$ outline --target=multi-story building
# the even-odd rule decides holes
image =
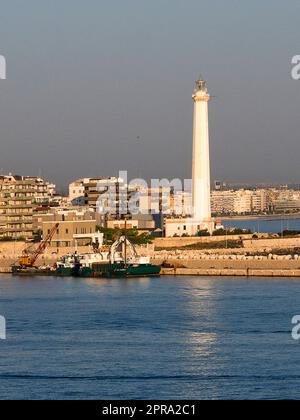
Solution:
[[[192,197],[190,192],[180,191],[175,191],[169,187],[161,187],[159,188],[151,188],[140,191],[139,196],[138,209],[141,214],[159,214],[163,213],[164,215],[173,216],[188,216],[192,214]]]
[[[268,210],[268,196],[266,190],[245,190],[241,190],[233,191],[234,190],[224,191],[213,191],[211,197],[212,209],[212,213],[219,215],[230,214],[247,214],[254,213],[258,214],[264,212]]]
[[[127,193],[128,189],[127,186],[122,179],[115,177],[108,178],[83,178],[72,182],[69,186],[69,202],[73,205],[78,206],[89,206],[99,210],[99,213],[103,208],[103,212],[109,208],[109,198],[106,193],[114,191],[116,196],[116,211],[118,212],[123,201],[125,206],[127,201]],[[100,199],[102,195],[103,200]]]
[[[128,213],[128,204],[130,199],[136,191],[135,187],[128,186],[123,179],[116,177],[111,177],[107,178],[84,178],[74,182],[69,185],[69,201],[75,205],[84,205],[96,209],[98,213],[104,216],[119,218]]]
[[[93,178],[89,179],[89,182],[84,184],[84,190],[85,204],[96,209],[97,208],[99,212],[109,210],[110,206],[109,202],[110,198],[108,193],[110,192],[115,195],[116,212],[118,212],[120,206],[119,204],[122,198],[127,202],[127,187],[122,179],[114,177],[110,178]],[[100,198],[103,197],[103,200]]]
[[[41,231],[43,228],[43,223],[48,222],[72,221],[77,220],[79,221],[84,220],[95,220],[99,223],[100,218],[98,218],[95,210],[85,207],[77,206],[79,207],[58,207],[54,208],[46,207],[35,208],[33,216],[34,230],[37,231]]]
[[[69,247],[84,246],[89,245],[93,242],[95,242],[95,240],[99,235],[96,230],[97,225],[96,220],[63,220],[65,221],[53,222],[49,221],[43,223],[43,238],[47,236],[52,230],[56,223],[60,223],[52,238],[50,243],[50,247],[60,248],[61,247]]]
[[[155,230],[155,222],[151,215],[137,215],[139,216],[134,216],[125,223],[125,220],[108,220],[107,222],[107,226],[108,228],[117,229],[115,228],[121,229],[125,229],[125,225],[127,229],[137,229],[137,230],[150,232]]]
[[[40,178],[28,177],[24,177],[16,175],[9,175],[7,176],[0,176],[0,238],[23,238],[28,239],[32,238],[34,229],[33,224],[33,211],[35,206],[49,202],[49,184]]]
[[[286,189],[287,190],[281,190],[273,191],[273,204],[274,212],[277,213],[294,213],[299,211],[300,209],[300,193],[297,191],[290,190]]]
[[[73,205],[77,206],[78,205],[85,205],[85,185],[89,184],[90,182],[90,178],[83,178],[75,181],[70,184],[69,185],[69,202]]]
[[[261,190],[256,190],[252,191],[252,213],[262,213],[267,211],[268,209],[268,195],[266,190],[260,189]]]
[[[236,193],[233,191],[212,191],[211,194],[211,203],[212,213],[215,214],[230,214],[234,213],[235,209],[235,203]]]
[[[252,212],[252,191],[244,190],[240,190],[236,192],[236,195],[234,203],[234,213],[239,214],[248,214]]]
[[[43,239],[49,234],[57,222],[59,225],[51,240],[50,247],[60,248],[61,247],[73,247],[77,246],[88,245],[100,239],[97,230],[98,221],[96,212],[94,210],[86,208],[80,208],[66,209],[60,208],[62,209],[50,209],[43,214],[34,214],[34,223],[35,227],[42,231]]]

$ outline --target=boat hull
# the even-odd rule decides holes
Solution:
[[[72,277],[83,278],[95,278],[99,277],[108,278],[118,278],[141,277],[160,276],[161,267],[152,264],[138,265],[133,265],[125,266],[125,264],[108,264],[93,264],[92,268],[86,267],[60,267],[54,270],[53,269],[31,268],[12,267],[12,274],[16,276],[28,276],[26,277],[38,276]]]
[[[12,274],[18,276],[26,276],[30,277],[35,276],[51,276],[55,275],[55,271],[54,271],[50,269],[46,269],[31,267],[27,268],[15,267],[16,266],[12,267]]]
[[[125,266],[125,264],[94,264],[92,268],[93,277],[100,277],[117,278],[140,277],[159,276],[160,274],[161,268],[162,267],[150,264],[140,265],[133,265]]]

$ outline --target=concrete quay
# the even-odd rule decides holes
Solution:
[[[178,268],[163,268],[161,274],[161,275],[166,276],[192,276],[205,277],[209,276],[218,277],[268,277],[270,278],[275,277],[300,278],[300,269],[298,270],[289,269],[285,270],[273,270],[251,269],[212,269]]]
[[[142,256],[150,256],[153,263],[166,266],[162,270],[162,275],[187,276],[218,276],[271,277],[300,277],[300,238],[276,239],[267,239],[262,237],[257,240],[243,237],[243,247],[234,249],[176,249],[176,247],[190,245],[196,243],[209,241],[209,238],[174,238],[157,240],[155,244],[142,247],[138,247],[138,253]],[[0,273],[10,273],[12,264],[17,261],[26,245],[25,243],[0,242]],[[39,265],[53,265],[60,256],[74,251],[74,249],[66,248],[55,249],[49,248],[38,260]],[[78,252],[88,252],[90,247],[81,247]],[[278,250],[282,250],[282,255],[278,254]]]

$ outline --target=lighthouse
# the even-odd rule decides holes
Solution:
[[[193,135],[192,179],[192,192],[193,214],[193,218],[196,223],[201,225],[201,228],[206,228],[211,232],[213,228],[211,216],[210,189],[210,162],[209,139],[208,105],[211,97],[208,92],[207,85],[204,80],[198,80],[193,94],[194,110]]]
[[[165,234],[167,237],[180,236],[195,236],[202,230],[207,230],[211,234],[215,228],[215,222],[211,215],[211,200],[210,195],[211,191],[210,178],[209,122],[208,119],[208,104],[211,98],[208,92],[206,81],[199,79],[196,83],[193,95],[194,108],[193,129],[193,144],[192,167],[192,211],[190,217],[186,218],[169,218],[165,219]]]

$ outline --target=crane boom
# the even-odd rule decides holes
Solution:
[[[38,259],[44,252],[50,243],[56,231],[59,226],[59,223],[56,223],[47,235],[45,239],[39,244],[38,248],[34,251],[33,250],[32,256],[29,256],[30,251],[32,248],[32,246],[28,248],[24,251],[23,255],[19,263],[21,267],[26,267],[24,268],[33,267],[36,262]]]

